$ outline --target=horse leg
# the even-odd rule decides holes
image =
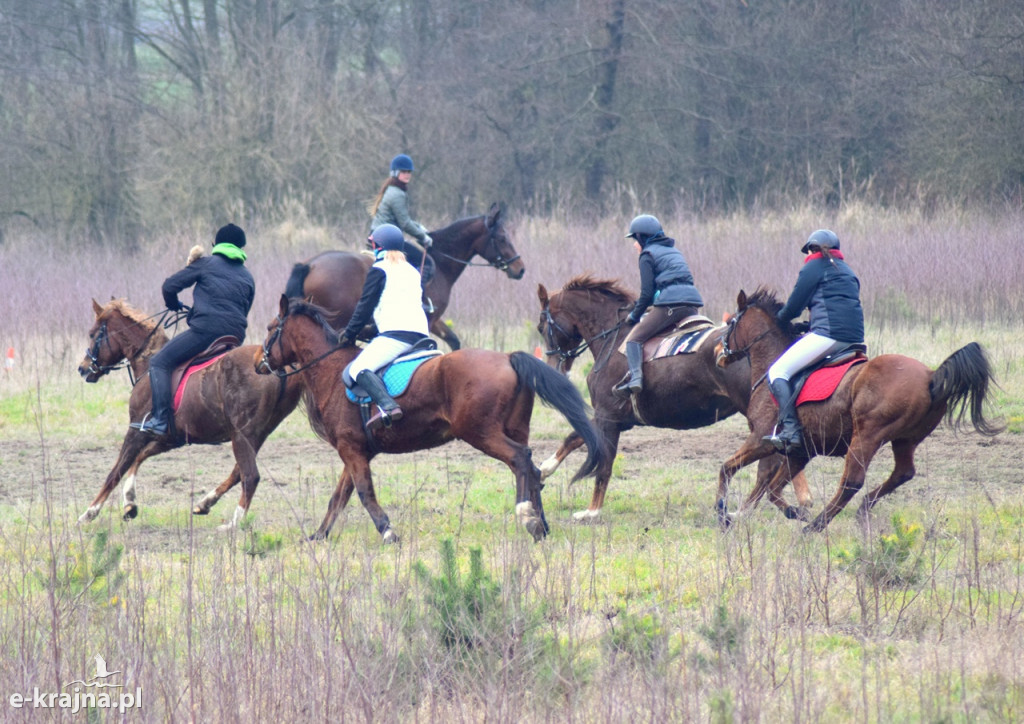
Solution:
[[[511,466],[516,479],[516,518],[531,535],[535,542],[540,542],[550,531],[544,514],[541,493],[543,486],[539,469],[532,463],[532,450],[527,446],[521,446],[516,452]]]
[[[381,535],[384,543],[395,543],[400,540],[391,527],[389,518],[377,501],[368,460],[361,455],[352,455],[348,459],[342,458],[346,469],[342,476],[348,475],[363,506],[370,516],[377,530]],[[324,537],[328,533],[336,515],[344,505],[351,493],[345,496],[340,482],[321,527]],[[331,512],[336,502],[335,498],[340,505]]]
[[[238,463],[236,462],[229,476],[217,487],[206,494],[194,507],[192,511],[194,515],[206,515],[225,493],[235,486],[241,479],[241,471]]]
[[[573,514],[574,520],[581,522],[588,522],[599,518],[610,479],[617,451],[620,433],[618,427],[613,423],[598,424],[598,428],[604,436],[609,452],[605,460],[596,472],[593,493],[591,503],[587,509]]]
[[[137,469],[145,459],[162,451],[143,433],[130,429],[125,437],[117,460],[99,492],[85,512],[79,518],[80,523],[88,522],[95,519],[107,498],[122,479],[126,472],[130,472],[124,495],[125,500],[124,519],[128,520],[137,516],[137,507],[135,503],[134,483]]]
[[[348,503],[354,488],[353,481],[346,468],[342,473],[337,486],[329,502],[328,510],[317,531],[310,536],[309,540],[326,540],[329,533],[334,524],[339,513]]]
[[[220,526],[220,530],[230,530],[237,527],[248,511],[260,479],[259,469],[256,463],[257,449],[244,435],[232,439],[232,447],[236,462],[236,467],[240,470],[242,489],[238,505],[231,521]]]
[[[778,455],[759,460],[757,481],[747,500],[740,507],[739,514],[755,507],[764,494],[780,510],[787,519],[806,520],[806,514],[802,508],[788,504],[781,492],[787,483],[794,482],[794,488],[799,477],[806,486],[806,479],[802,472],[809,460],[805,458],[791,458]]]
[[[731,522],[727,506],[727,500],[729,484],[732,478],[738,470],[775,452],[774,447],[761,441],[761,436],[755,432],[746,439],[740,449],[724,462],[720,468],[716,507],[720,525],[727,529]]]
[[[436,336],[441,338],[450,348],[453,352],[461,348],[461,342],[459,338],[449,326],[438,316],[432,319],[429,327],[429,331]]]
[[[867,494],[858,509],[858,517],[863,522],[867,522],[872,508],[880,498],[892,492],[901,485],[913,478],[916,472],[914,462],[914,454],[918,443],[905,440],[893,441],[891,445],[894,457],[894,469],[886,481]]]
[[[867,469],[880,444],[880,440],[870,439],[855,433],[846,455],[844,469],[837,492],[815,519],[804,528],[804,532],[819,532],[825,529],[829,523],[845,506],[849,501],[863,486]]]
[[[564,439],[560,446],[553,455],[543,461],[539,467],[542,481],[553,474],[569,454],[578,449],[583,445],[583,439],[574,430]]]

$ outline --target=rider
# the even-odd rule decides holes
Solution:
[[[435,266],[434,261],[424,250],[431,248],[433,241],[425,227],[412,219],[410,215],[407,189],[413,173],[414,167],[411,157],[405,154],[399,154],[393,158],[390,164],[390,175],[383,183],[369,210],[372,217],[371,224],[371,233],[383,224],[392,224],[418,241],[421,246],[408,242],[404,242],[403,249],[407,259],[416,269],[421,269],[425,284],[433,277]]]
[[[860,282],[850,267],[845,263],[837,235],[829,229],[818,229],[811,234],[801,249],[806,256],[795,286],[787,302],[777,315],[780,324],[786,325],[809,307],[809,332],[798,339],[768,369],[769,386],[779,405],[779,420],[772,434],[764,438],[782,452],[789,452],[802,445],[802,432],[796,411],[796,402],[790,381],[800,370],[849,345],[864,343],[864,317],[860,299]]]
[[[178,365],[201,353],[221,336],[234,336],[240,341],[244,339],[247,327],[247,317],[254,299],[255,283],[251,274],[245,267],[246,254],[242,249],[246,244],[246,235],[240,227],[230,223],[218,229],[210,256],[199,257],[163,282],[162,293],[166,307],[174,312],[184,308],[178,298],[178,293],[193,285],[193,303],[187,317],[188,329],[170,340],[151,360],[149,370],[152,401],[152,411],[139,422],[131,423],[131,427],[152,435],[167,435],[173,419],[172,404],[171,374]]]
[[[678,320],[694,315],[703,304],[702,298],[695,286],[692,274],[682,253],[674,247],[675,241],[665,235],[659,220],[651,215],[639,215],[632,220],[626,238],[634,239],[634,246],[639,256],[639,267],[641,279],[641,292],[625,321],[633,327],[626,339],[626,355],[629,368],[628,378],[614,388],[620,394],[642,391],[643,343]]]
[[[342,336],[344,345],[354,345],[357,336],[372,316],[379,333],[358,355],[348,368],[351,378],[365,390],[378,407],[378,411],[367,423],[368,430],[372,431],[382,426],[388,427],[403,416],[402,410],[390,395],[377,371],[411,348],[428,335],[427,318],[421,304],[421,278],[417,270],[407,261],[403,248],[405,241],[401,230],[393,224],[382,224],[371,233],[370,240],[374,247],[377,260],[368,271],[360,299]]]

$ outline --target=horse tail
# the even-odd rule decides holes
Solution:
[[[509,354],[509,360],[521,383],[528,387],[539,396],[544,403],[556,409],[565,417],[576,432],[583,440],[587,448],[587,458],[575,475],[573,481],[595,474],[598,468],[605,462],[608,451],[602,435],[589,419],[587,412],[587,406],[578,390],[567,377],[526,352],[519,351]]]
[[[305,298],[304,285],[306,279],[311,269],[309,264],[300,262],[294,265],[290,276],[287,282],[285,290],[285,296],[289,298]]]
[[[946,423],[955,430],[962,429],[968,412],[974,429],[981,434],[990,436],[998,433],[1004,428],[985,419],[983,412],[983,404],[988,395],[990,385],[997,385],[988,359],[982,347],[977,342],[972,342],[953,353],[935,370],[929,384],[929,390],[933,404],[947,404]]]

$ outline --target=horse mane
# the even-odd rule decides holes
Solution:
[[[747,306],[759,308],[768,315],[776,324],[780,330],[790,338],[797,336],[797,331],[794,330],[792,321],[788,322],[784,324],[779,322],[777,315],[784,305],[778,298],[775,292],[763,286],[759,286],[747,299]]]
[[[589,273],[585,273],[571,279],[562,288],[563,292],[573,291],[596,292],[623,304],[635,301],[635,296],[621,285],[620,280],[598,279]]]
[[[132,306],[123,298],[113,299],[104,306],[104,313],[109,312],[116,312],[129,321],[148,331],[152,330],[156,326],[156,322],[142,312]]]
[[[323,307],[300,298],[290,298],[288,305],[288,315],[299,314],[310,318],[319,323],[324,329],[327,340],[336,345],[340,342],[341,333],[333,329],[327,320],[331,315],[330,311]]]

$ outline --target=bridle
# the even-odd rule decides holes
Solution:
[[[474,263],[471,258],[465,260],[452,256],[433,247],[429,249],[429,254],[440,256],[465,266],[488,266],[493,267],[503,272],[507,272],[511,265],[522,257],[518,254],[510,258],[505,258],[501,252],[497,239],[497,235],[500,225],[496,223],[488,227],[488,237],[484,251],[493,250],[494,259],[488,259],[484,253],[479,254],[485,259],[485,263]]]
[[[771,329],[767,329],[758,335],[746,345],[740,349],[734,350],[729,346],[729,341],[740,319],[746,310],[742,310],[730,318],[726,324],[726,328],[719,340],[721,348],[716,358],[716,363],[723,366],[733,363],[749,355],[749,350],[758,342],[770,333]],[[751,391],[758,387],[767,375],[766,371],[763,376],[752,384]]]
[[[569,367],[571,363],[595,342],[616,334],[623,327],[624,319],[620,321],[612,327],[602,331],[589,340],[584,339],[574,347],[568,350],[556,345],[553,329],[567,339],[571,339],[574,335],[566,330],[556,322],[550,312],[550,305],[546,303],[542,310],[542,315],[545,325],[544,337],[549,349],[544,352],[545,356],[559,356],[558,370],[563,371]],[[606,363],[611,351],[610,345],[606,342],[600,354],[594,352],[595,364],[593,371],[597,371]]]
[[[101,323],[96,333],[92,338],[92,343],[87,349],[85,355],[89,360],[88,373],[100,376],[125,368],[128,370],[130,381],[133,387],[137,383],[132,367],[132,363],[147,347],[154,334],[162,325],[165,329],[176,324],[187,312],[187,307],[176,312],[168,309],[158,314],[132,323],[137,326],[142,322],[159,317],[159,319],[139,346],[138,350],[130,355],[124,355],[119,362],[111,365],[104,365],[99,363],[99,355],[104,344],[112,352],[107,320]]]
[[[336,343],[336,345],[307,363],[303,365],[292,364],[290,370],[276,369],[270,365],[269,358],[271,350],[276,343],[284,349],[281,340],[284,321],[288,315],[278,315],[275,319],[276,325],[261,347],[261,357],[256,367],[257,371],[263,370],[280,378],[285,378],[302,372],[314,366],[327,357],[346,347]],[[316,319],[327,334],[337,340],[338,334],[326,321],[321,315],[316,314]]]

